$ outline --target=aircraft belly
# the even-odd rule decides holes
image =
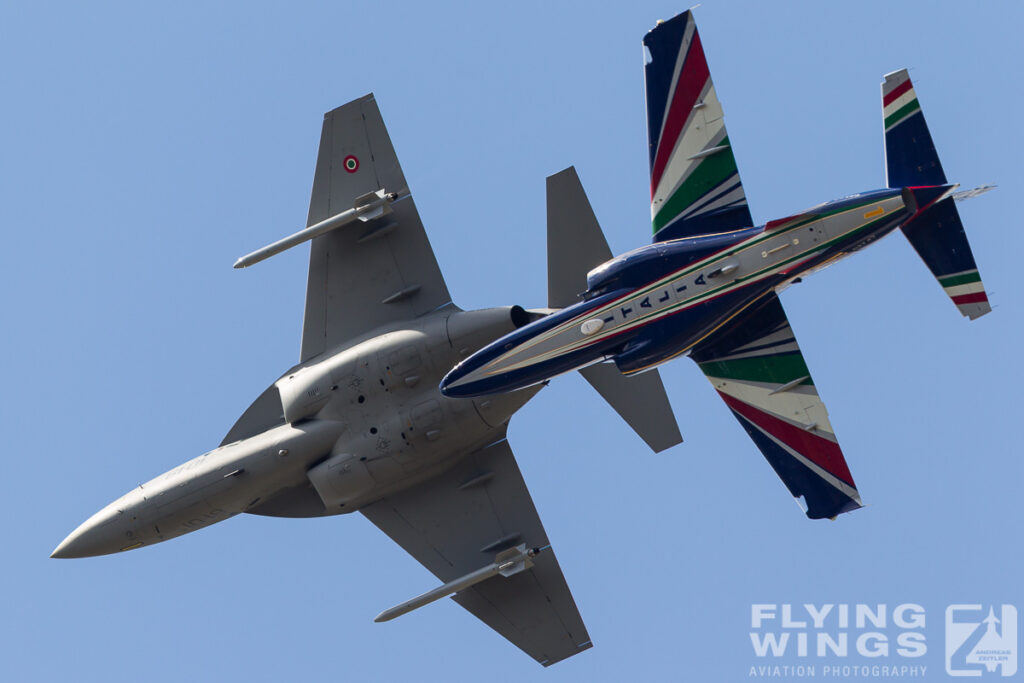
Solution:
[[[633,374],[649,370],[685,353],[694,346],[770,290],[762,286],[749,286],[722,296],[714,300],[663,318],[645,327],[624,350],[613,358],[620,371],[625,374]]]
[[[278,489],[262,503],[245,511],[257,514],[292,517],[320,516],[346,513],[389,494],[432,477],[493,440],[493,429],[500,427],[537,391],[522,392],[479,403],[442,396],[437,388],[441,376],[463,356],[513,328],[507,309],[492,309],[434,316],[409,329],[395,329],[290,373],[280,381],[282,395],[295,397],[300,406],[312,386],[330,394],[326,401],[317,405],[316,419],[336,421],[344,430],[330,449],[331,456],[313,464],[301,483]],[[296,388],[285,389],[286,382],[295,382]],[[457,315],[458,324],[450,322]]]

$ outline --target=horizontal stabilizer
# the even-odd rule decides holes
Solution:
[[[566,307],[578,301],[578,295],[587,289],[586,275],[589,271],[612,258],[612,254],[574,167],[569,167],[547,178],[546,184],[547,202],[548,306],[553,309]]]
[[[683,441],[680,432],[660,376],[655,370],[628,377],[620,373],[617,367],[610,363],[600,363],[583,368],[580,372],[583,376],[654,452],[661,452]]]
[[[991,308],[953,197],[947,197],[922,212],[902,227],[902,231],[961,313],[972,320],[990,312]]]
[[[574,167],[570,167],[547,178],[548,305],[553,309],[565,307],[578,301],[578,294],[587,289],[587,272],[611,259],[612,254]],[[659,375],[654,371],[628,379],[612,364],[597,364],[581,369],[581,374],[646,443],[657,453],[683,441]]]

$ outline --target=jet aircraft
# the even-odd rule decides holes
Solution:
[[[311,239],[311,250],[299,364],[284,372],[241,416],[216,448],[142,484],[100,510],[77,528],[51,553],[54,558],[81,558],[141,548],[201,529],[241,513],[287,517],[315,517],[359,511],[444,583],[437,588],[381,613],[376,621],[386,621],[447,595],[545,667],[591,647],[591,641],[505,436],[510,417],[542,387],[479,399],[451,399],[439,394],[439,380],[459,359],[544,313],[512,306],[464,312],[452,302],[373,96],[368,95],[325,114],[306,228],[240,259],[235,267],[245,267]],[[661,380],[655,374],[628,380],[613,369],[594,368],[583,374],[656,452],[681,441]]]
[[[658,25],[644,37],[653,243],[611,259],[591,259],[584,283],[583,269],[567,274],[549,305],[565,308],[507,334],[462,362],[442,380],[442,393],[454,397],[476,397],[528,387],[574,369],[613,366],[626,375],[636,375],[683,354],[695,361],[795,498],[802,497],[809,518],[829,518],[861,507],[861,498],[777,293],[897,229],[902,231],[962,314],[974,320],[991,309],[954,201],[988,190],[989,186],[958,194],[944,174],[908,72],[904,69],[885,75],[882,90],[887,187],[829,201],[798,214],[754,226],[697,28],[689,11]],[[583,291],[581,301],[567,293]]]

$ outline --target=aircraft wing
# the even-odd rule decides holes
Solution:
[[[497,553],[520,544],[544,549],[533,558],[533,567],[508,577],[494,576],[453,595],[453,599],[545,667],[591,647],[590,639],[548,539],[508,443],[503,439],[465,458],[448,471],[420,485],[385,498],[360,510],[366,517],[440,579],[447,583],[493,562]]]
[[[778,297],[772,292],[768,297],[742,312],[698,345],[691,355],[794,497],[804,496],[808,517],[815,519],[835,516],[861,507],[860,497],[821,400]]]
[[[372,93],[325,114],[314,179],[307,225],[313,225],[354,207],[358,199],[379,189],[399,196],[380,216],[336,229],[312,240],[300,363],[340,343],[393,321],[412,319],[450,303],[450,297]]]
[[[753,223],[724,121],[723,110],[712,81],[699,35],[691,12],[687,11],[656,26],[643,39],[647,57],[645,72],[651,182],[651,211],[654,242],[751,227]]]

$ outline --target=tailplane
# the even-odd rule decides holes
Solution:
[[[547,178],[548,264],[548,305],[552,308],[564,308],[578,301],[578,295],[586,289],[587,273],[613,256],[574,168],[570,167]],[[654,370],[631,378],[620,374],[613,364],[602,363],[582,368],[581,374],[646,443],[657,453],[683,441],[659,374]]]
[[[956,195],[951,194],[955,186],[949,186],[907,70],[903,69],[886,75],[882,87],[887,183],[890,188],[907,188],[916,211],[913,217],[902,226],[904,234],[962,314],[973,320],[989,312],[991,308],[955,203]]]

